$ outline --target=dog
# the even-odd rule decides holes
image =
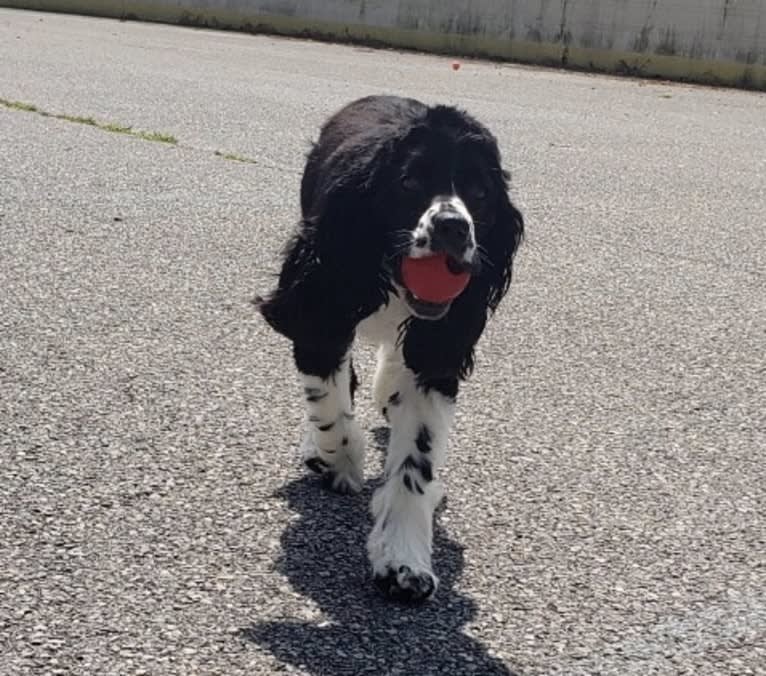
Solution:
[[[503,169],[497,141],[488,129],[469,114],[453,106],[425,104],[414,99],[391,96],[368,96],[347,104],[326,121],[307,156],[300,187],[301,222],[284,250],[276,289],[255,301],[268,326],[290,340],[305,399],[306,429],[301,448],[306,466],[339,493],[359,492],[363,484],[364,436],[354,416],[354,394],[358,384],[351,349],[358,334],[378,345],[373,391],[376,406],[391,426],[382,484],[375,492],[370,506],[375,521],[367,545],[375,585],[389,598],[406,602],[421,602],[433,596],[439,582],[431,563],[433,514],[444,493],[437,474],[443,466],[460,383],[470,375],[474,366],[474,350],[487,322],[510,287],[514,257],[524,234],[524,218],[509,198],[509,174]],[[402,258],[420,258],[440,253],[455,274],[470,272],[470,283],[455,299],[436,302],[419,298],[402,282]]]

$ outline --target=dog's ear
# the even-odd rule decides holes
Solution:
[[[381,175],[389,166],[399,137],[392,130],[378,129],[337,147],[328,157],[321,157],[317,147],[309,157],[302,187],[303,221],[286,249],[277,289],[267,298],[256,301],[260,311],[271,327],[294,341],[316,345],[333,345],[350,339],[357,323],[387,299],[391,281],[380,273],[386,234],[382,224],[376,192]]]
[[[502,170],[498,164],[493,177],[497,196],[493,224],[487,235],[486,253],[489,259],[488,269],[486,273],[489,282],[488,307],[494,312],[510,286],[512,277],[513,259],[524,235],[524,222],[522,214],[513,204],[509,195],[509,174]]]
[[[314,232],[318,256],[329,264],[342,266],[340,273],[355,267],[361,272],[377,269],[386,246],[386,229],[383,221],[386,205],[381,202],[391,172],[395,170],[395,158],[403,140],[413,133],[413,129],[407,129],[400,125],[378,125],[362,135],[357,135],[337,148],[312,169],[312,198],[306,206],[304,217],[306,229]]]

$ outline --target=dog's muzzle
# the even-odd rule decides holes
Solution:
[[[430,206],[421,217],[413,234],[413,244],[409,255],[416,257],[426,256],[438,253],[446,253],[455,272],[473,267],[478,264],[477,247],[473,220],[465,204],[458,195],[435,197]]]
[[[432,218],[431,249],[436,253],[443,252],[456,261],[463,261],[468,251],[474,248],[471,223],[466,220],[459,212],[451,210],[437,212]]]

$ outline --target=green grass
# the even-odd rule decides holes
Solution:
[[[13,110],[35,113],[43,117],[47,117],[72,123],[90,126],[108,132],[122,134],[149,141],[174,145],[178,145],[179,141],[175,136],[163,132],[140,130],[117,123],[100,121],[92,117],[50,112],[28,103],[0,98],[0,106]],[[213,151],[216,156],[231,161],[250,164],[257,164],[256,160],[248,157],[232,153],[226,153],[219,151]]]
[[[94,127],[104,131],[123,134],[149,141],[165,143],[175,145],[179,144],[177,138],[169,134],[152,131],[135,130],[131,127],[115,123],[98,121],[92,117],[88,117],[58,113],[53,113],[40,109],[34,105],[18,101],[13,101],[0,98],[0,105],[9,109],[39,114],[41,116]]]
[[[224,159],[237,162],[253,164],[257,164],[257,161],[251,158],[235,154],[229,153],[224,153],[220,151],[214,151],[215,155]]]
[[[100,127],[99,123],[91,117],[86,118],[86,117],[68,115],[64,114],[47,114],[53,118],[63,120],[74,123],[87,125],[89,126]]]
[[[179,144],[177,138],[169,134],[158,132],[135,131],[131,131],[130,134],[139,138],[151,141],[172,144],[174,145]]]
[[[99,126],[106,131],[109,131],[115,133],[132,134],[133,132],[132,127],[111,123],[105,123]]]
[[[0,105],[1,105],[7,108],[17,110],[29,112],[39,112],[36,106],[22,102],[18,101],[13,101],[5,99],[0,98]]]

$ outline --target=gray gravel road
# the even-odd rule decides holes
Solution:
[[[615,79],[475,62],[453,72],[449,59],[189,29],[0,10],[0,241],[0,674],[350,674],[766,675],[766,97],[757,94]],[[377,597],[369,581],[363,546],[370,524],[366,506],[380,467],[384,432],[365,392],[360,413],[371,438],[364,495],[344,498],[324,492],[301,470],[296,451],[302,412],[288,347],[258,320],[247,300],[269,286],[281,244],[296,219],[299,172],[309,142],[324,116],[354,97],[382,90],[461,104],[490,125],[499,137],[529,227],[512,293],[480,345],[477,373],[462,397],[446,480],[449,498],[438,516],[435,562],[443,583],[433,603],[417,610],[390,606]],[[178,145],[154,142],[55,117],[39,111],[174,135]],[[372,354],[366,349],[359,360],[368,385]],[[39,112],[19,110],[11,101],[35,105]]]

